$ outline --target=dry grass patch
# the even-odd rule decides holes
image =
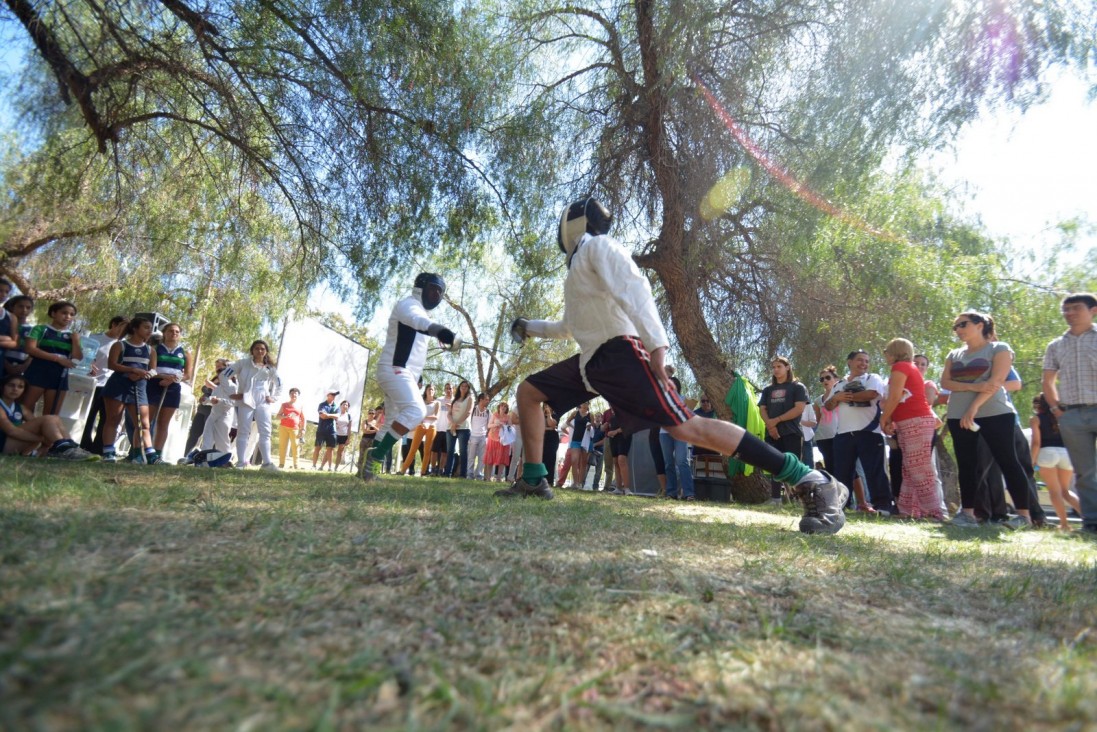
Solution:
[[[660,728],[925,729],[1084,729],[1097,717],[1096,544],[1051,533],[957,533],[946,527],[855,519],[835,537],[803,537],[792,509],[746,509],[567,493],[554,502],[496,500],[487,483],[393,478],[368,488],[351,477],[5,461],[0,468],[0,727],[66,729],[363,729],[607,729]]]

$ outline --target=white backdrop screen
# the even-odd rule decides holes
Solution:
[[[302,408],[307,420],[314,423],[318,421],[316,408],[331,387],[340,392],[335,404],[343,400],[349,401],[353,420],[352,429],[356,430],[361,418],[360,411],[369,364],[370,350],[314,319],[305,318],[290,321],[285,328],[278,354],[278,371],[283,387],[283,398],[288,399],[289,388],[298,388],[301,393],[298,403]]]

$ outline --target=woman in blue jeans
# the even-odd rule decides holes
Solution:
[[[664,431],[660,429],[659,439],[661,444],[666,470],[666,490],[669,497],[690,501],[695,500],[694,482],[689,457],[689,445],[685,442],[676,439]]]
[[[662,450],[662,455],[666,470],[666,496],[691,501],[695,500],[694,481],[690,464],[689,445],[685,442],[674,438],[664,430],[659,429],[659,440]],[[671,366],[666,366],[666,371],[676,390],[681,394],[681,382],[673,375],[675,369]]]
[[[462,380],[458,387],[449,411],[449,426],[447,434],[447,449],[448,455],[444,473],[445,477],[458,477],[465,478],[467,474],[468,446],[470,435],[470,428],[469,421],[474,401],[470,382]]]

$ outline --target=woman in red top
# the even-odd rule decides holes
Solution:
[[[891,366],[887,398],[883,405],[881,417],[881,428],[885,434],[896,433],[903,456],[902,465],[903,480],[898,503],[901,518],[929,518],[941,520],[945,518],[937,492],[932,461],[932,442],[936,421],[926,398],[923,377],[913,362],[914,352],[913,344],[905,339],[897,338],[889,342],[884,351],[885,358]]]
[[[292,387],[289,391],[290,401],[283,403],[277,415],[280,420],[279,427],[280,458],[279,467],[284,469],[287,451],[287,447],[292,449],[293,468],[298,469],[299,438],[303,436],[304,428],[304,415],[302,410],[296,403],[300,393],[298,389]]]
[[[509,425],[509,404],[504,401],[499,404],[491,415],[489,421],[485,457],[485,463],[491,473],[485,472],[485,480],[505,482],[507,469],[510,463],[510,445],[503,445],[500,438],[502,426]]]

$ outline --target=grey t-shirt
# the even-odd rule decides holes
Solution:
[[[947,359],[951,362],[951,378],[956,381],[971,384],[986,382],[990,379],[994,356],[1000,352],[1008,352],[1012,361],[1013,352],[1008,344],[1001,342],[992,342],[972,352],[965,346],[950,352]],[[976,417],[986,417],[1017,413],[1006,394],[1005,389],[1000,387],[978,410]],[[968,391],[954,391],[950,394],[946,416],[949,420],[962,418],[980,392]]]

